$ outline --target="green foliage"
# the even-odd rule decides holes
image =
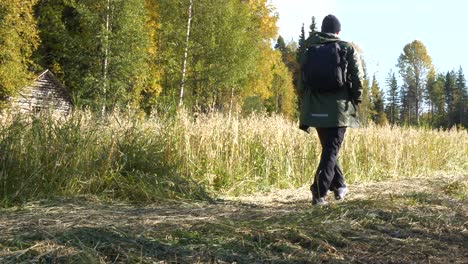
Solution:
[[[295,52],[290,42],[287,46],[283,38],[279,35],[275,48],[281,55],[281,61],[276,61],[276,63],[272,69],[274,76],[272,85],[273,95],[270,99],[270,112],[281,113],[290,118],[296,114],[297,98],[295,91],[294,85],[299,81],[294,78],[298,75],[299,69],[299,65],[295,57]]]
[[[303,24],[301,29],[301,33],[299,37],[298,44],[297,57],[297,61],[300,63],[302,60],[304,54],[308,47],[307,46],[305,34],[304,24]]]
[[[24,86],[30,81],[32,76],[27,69],[32,65],[30,57],[39,44],[38,32],[37,32],[35,19],[33,17],[33,7],[37,0],[9,0],[0,2],[0,103],[10,96],[14,95],[20,88]]]
[[[444,89],[446,101],[447,117],[448,126],[450,127],[454,125],[454,119],[456,111],[455,108],[458,95],[457,92],[457,78],[456,73],[454,70],[447,72],[445,76]]]
[[[243,89],[241,93],[241,97],[246,98],[261,98],[261,105],[265,106],[268,113],[280,113],[289,117],[294,117],[296,114],[296,96],[293,85],[294,77],[298,67],[295,57],[295,50],[294,45],[286,44],[283,38],[279,36],[274,50],[271,49],[271,42],[277,33],[276,21],[277,17],[271,14],[272,8],[266,4],[266,0],[249,1],[253,25],[260,25],[255,28],[251,28],[254,39],[253,46],[257,50],[255,54],[254,69],[249,75],[248,83]],[[244,105],[252,104],[250,99],[249,102],[244,101]]]
[[[372,108],[371,102],[371,98],[370,83],[368,75],[367,70],[366,64],[364,60],[361,55],[361,59],[364,72],[364,76],[362,84],[363,88],[362,97],[362,101],[360,105],[359,106],[358,110],[360,121],[364,126],[368,125],[368,124],[371,119],[371,106]]]
[[[254,114],[254,113],[261,114],[265,113],[266,111],[265,104],[264,106],[264,101],[261,97],[257,96],[252,96],[244,99],[244,102],[242,108],[242,113],[244,116],[248,116]]]
[[[399,102],[398,100],[399,96],[398,92],[399,90],[398,83],[396,78],[395,73],[394,73],[390,71],[386,80],[386,84],[388,88],[387,102],[388,102],[386,109],[386,113],[389,118],[390,123],[393,125],[397,123],[398,118],[400,110],[399,107]]]
[[[454,98],[455,102],[454,101],[455,107],[454,112],[452,117],[454,124],[463,125],[464,127],[468,127],[468,88],[464,74],[462,68],[460,67],[457,73],[457,78],[456,83],[457,85]]]
[[[277,40],[275,46],[274,45],[275,50],[279,50],[283,55],[286,51],[286,44],[283,37],[280,35]]]
[[[78,105],[89,105],[97,109],[106,108],[123,107],[129,105],[138,105],[145,86],[149,86],[156,73],[146,71],[149,65],[148,52],[150,41],[150,31],[146,26],[148,15],[144,0],[101,0],[97,1],[53,0],[39,2],[37,8],[39,27],[41,33],[42,45],[36,57],[38,61],[43,67],[52,69],[64,80],[67,87],[71,89]]]
[[[32,199],[46,198],[56,196],[72,196],[84,194],[101,195],[108,198],[136,201],[152,201],[164,198],[206,198],[204,191],[190,180],[180,175],[180,158],[174,147],[177,134],[166,134],[172,131],[163,126],[174,126],[169,119],[164,123],[142,123],[135,115],[125,116],[114,114],[104,118],[98,118],[86,112],[77,112],[67,119],[58,120],[48,115],[33,117],[14,115],[0,124],[0,151],[5,154],[0,157],[0,203],[8,205],[22,202]]]
[[[429,115],[429,119],[428,123],[435,127],[439,127],[447,125],[445,105],[445,97],[444,92],[445,76],[442,74],[437,74],[433,68],[428,74],[427,83],[427,99],[429,102],[430,111]]]
[[[188,80],[192,85],[187,88],[195,105],[203,109],[215,106],[215,109],[227,109],[231,103],[233,91],[236,95],[247,79],[248,74],[253,71],[257,51],[251,35],[245,32],[253,26],[249,18],[250,12],[247,5],[238,1],[215,1],[208,0],[204,1],[196,1],[194,8],[196,13],[192,25],[193,33],[191,38],[190,59],[189,66],[191,74]]]
[[[244,98],[257,95],[267,98],[272,92],[273,75],[269,72],[272,66],[264,63],[273,52],[268,43],[276,34],[276,18],[272,14],[272,10],[265,1],[205,1],[194,1],[193,12],[193,18],[189,40],[187,68],[185,86],[184,105],[190,109],[209,111],[213,110],[230,111],[237,105],[241,105]],[[166,101],[176,101],[179,94],[187,24],[187,18],[188,1],[170,1],[162,0],[158,2],[161,26],[158,30],[158,41],[160,56],[159,66],[162,72],[163,97],[170,98]],[[258,91],[250,92],[250,87],[255,87]],[[263,76],[259,80],[256,76]]]
[[[187,32],[189,0],[33,0],[23,1],[13,0],[0,4],[0,101],[5,102],[6,98],[28,83],[33,76],[28,70],[39,71],[47,67],[58,76],[71,91],[76,106],[87,106],[100,111],[131,108],[144,110],[148,114],[155,112],[176,111],[182,82],[182,67],[187,46],[186,77],[183,84],[185,88],[184,105],[193,112],[209,112],[214,111],[234,113],[244,107],[243,112],[252,112],[246,109],[263,109],[269,113],[280,113],[292,118],[296,117],[296,109],[301,57],[308,46],[312,35],[318,30],[316,20],[313,15],[307,33],[303,24],[298,42],[286,43],[282,37],[277,35],[277,14],[268,0],[222,1],[197,0],[193,2],[191,30],[187,43]],[[443,76],[435,71],[424,44],[419,41],[413,41],[405,46],[398,60],[399,71],[403,81],[399,87],[394,75],[389,77],[387,85],[390,89],[385,106],[381,89],[369,81],[368,73],[364,81],[363,102],[360,106],[359,112],[363,125],[372,120],[378,123],[385,123],[385,114],[389,117],[391,123],[427,125],[435,127],[468,126],[467,98],[468,94],[465,76],[461,67],[458,72],[452,71]],[[276,38],[277,42],[274,49],[271,44]]]
[[[381,125],[385,125],[387,123],[387,119],[386,114],[384,111],[384,104],[383,93],[379,86],[377,81],[375,75],[373,77],[371,89],[371,117],[374,123]]]
[[[426,90],[425,84],[428,73],[433,67],[431,58],[428,54],[425,45],[420,41],[416,40],[404,46],[403,53],[399,56],[397,65],[403,78],[404,85],[402,86],[407,90],[402,94],[406,97],[402,101],[406,102],[406,106],[403,110],[408,118],[409,123],[414,124],[419,124],[419,119],[423,103],[423,95]]]
[[[316,19],[314,15],[311,20],[311,23],[309,27],[309,31],[308,36],[305,42],[306,42],[307,47],[310,46],[312,36],[313,36],[315,32],[318,32],[317,27]]]
[[[282,61],[278,61],[272,70],[274,74],[272,85],[273,96],[270,98],[272,102],[270,109],[271,109],[270,113],[271,112],[279,114],[280,113],[287,117],[291,117],[295,115],[296,111],[296,98],[295,91],[293,85],[292,76],[290,71]]]

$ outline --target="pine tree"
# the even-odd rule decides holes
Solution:
[[[300,34],[298,42],[297,57],[298,62],[301,63],[302,61],[303,55],[307,49],[307,44],[305,34],[304,24],[303,23],[301,30],[301,34]]]
[[[282,57],[284,63],[292,75],[293,81],[293,86],[297,88],[298,80],[299,82],[298,77],[300,70],[300,66],[296,59],[297,46],[297,42],[292,41],[288,43],[287,43],[285,52],[284,52]]]
[[[311,24],[309,28],[310,29],[309,34],[309,39],[316,31],[317,33],[317,25],[315,15],[314,17],[313,15]]]
[[[457,84],[457,73],[453,70],[446,73],[445,78],[444,89],[446,100],[446,107],[448,126],[449,127],[456,125],[458,120],[457,111],[458,92],[457,89],[458,89]]]
[[[276,43],[274,47],[276,49],[274,50],[279,50],[283,56],[286,52],[286,44],[283,37],[280,35],[279,35]]]
[[[382,92],[376,79],[375,75],[374,75],[372,80],[371,91],[371,117],[374,123],[381,125],[387,124],[387,120],[386,115],[384,109],[384,104],[383,99]]]
[[[454,119],[457,119],[456,123],[465,126],[463,127],[468,127],[468,113],[467,115],[468,107],[467,108],[468,100],[467,102],[468,94],[468,90],[465,77],[463,71],[462,67],[460,65],[458,72],[457,71],[456,87],[457,85],[455,100],[455,109],[456,115]]]
[[[364,75],[362,85],[362,101],[360,105],[359,104],[358,112],[360,120],[360,121],[363,125],[367,125],[371,119],[371,108],[370,87],[370,83],[367,71],[365,60],[361,57],[362,65],[364,73]],[[359,50],[358,46],[355,47]]]
[[[309,27],[309,31],[308,36],[306,40],[306,45],[308,48],[311,44],[311,39],[313,35],[317,32],[317,27],[315,15],[314,17],[313,15],[311,25]]]
[[[389,118],[390,123],[393,125],[397,123],[399,114],[399,100],[398,102],[399,94],[399,89],[397,79],[395,75],[396,74],[391,71],[390,71],[386,80],[386,84],[388,88],[387,101],[387,115]]]
[[[436,82],[432,88],[432,94],[433,98],[432,98],[435,110],[434,123],[435,127],[441,127],[439,126],[447,127],[448,125],[448,116],[446,111],[445,102],[445,94],[444,90],[445,82],[445,75],[441,73],[439,73],[436,78]]]
[[[409,89],[407,83],[403,82],[402,86],[401,87],[399,100],[400,102],[400,115],[399,117],[401,124],[408,125],[412,124],[411,123],[411,115],[412,111],[409,98]]]
[[[31,58],[32,54],[39,44],[38,31],[37,33],[36,22],[33,16],[33,7],[37,0],[9,0],[0,2],[0,102],[13,95],[22,87],[28,83],[32,76],[28,69],[32,64]]]
[[[298,69],[294,76],[295,84],[295,89],[297,96],[298,94],[297,108],[300,109],[302,104],[301,100],[300,91],[302,77],[300,76],[301,74],[301,68],[304,62],[303,63],[303,58],[305,53],[307,49],[307,46],[305,34],[304,24],[302,24],[301,31],[301,33],[298,40],[298,47],[296,53],[296,59],[298,67]]]
[[[426,100],[428,101],[429,105],[429,115],[428,119],[429,123],[433,126],[434,124],[436,111],[435,110],[435,103],[434,92],[436,85],[437,80],[436,79],[436,73],[434,69],[431,69],[428,74],[426,86],[427,88]]]

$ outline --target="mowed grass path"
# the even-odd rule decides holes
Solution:
[[[0,263],[468,263],[468,175],[451,175],[437,174],[430,177],[423,177],[376,183],[357,184],[350,186],[351,192],[346,201],[323,207],[310,207],[307,187],[296,190],[285,190],[259,195],[235,198],[226,197],[213,202],[169,201],[147,205],[136,205],[109,203],[88,197],[31,202],[20,208],[0,209]]]

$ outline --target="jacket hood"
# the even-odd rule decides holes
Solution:
[[[331,33],[316,32],[312,35],[311,40],[311,44],[321,44],[331,42],[341,41],[337,34]]]

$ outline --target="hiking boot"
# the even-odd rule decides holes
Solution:
[[[333,191],[335,196],[335,199],[338,200],[343,200],[345,197],[348,191],[348,188],[346,187],[340,187],[342,188],[337,188],[337,189]]]
[[[324,197],[318,197],[320,198],[313,197],[312,200],[312,205],[315,206],[320,206],[327,205],[328,203],[325,199]]]

